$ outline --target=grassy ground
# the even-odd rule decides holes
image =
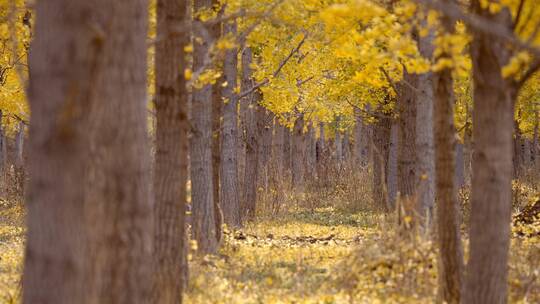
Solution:
[[[0,303],[16,303],[20,297],[20,277],[22,270],[22,260],[24,244],[24,221],[23,223],[24,213],[22,207],[18,204],[10,204],[5,201],[0,201]]]
[[[275,216],[263,216],[241,231],[227,232],[219,255],[205,258],[192,258],[190,264],[190,283],[185,299],[185,303],[433,303],[436,298],[437,254],[434,243],[427,238],[396,228],[394,217],[367,211],[353,213],[337,208],[296,208]],[[20,278],[24,238],[23,215],[21,207],[5,204],[0,206],[0,303],[17,303],[20,293]],[[519,237],[515,235],[512,244],[510,270],[511,303],[540,303],[540,237]]]
[[[436,298],[437,274],[437,254],[434,243],[425,238],[395,228],[392,218],[367,212],[352,214],[343,213],[330,208],[289,212],[280,216],[263,218],[242,231],[228,234],[220,255],[191,261],[191,280],[186,299],[186,303],[434,303]],[[540,286],[537,279],[540,263],[540,239],[536,238],[513,238],[510,287],[512,303],[540,303]]]

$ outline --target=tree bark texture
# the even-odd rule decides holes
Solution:
[[[192,133],[190,145],[190,158],[191,164],[192,230],[194,239],[198,245],[199,254],[215,253],[217,249],[218,245],[216,226],[216,218],[214,200],[212,144],[212,85],[208,84],[200,88],[194,88],[192,95]],[[204,66],[204,56],[209,50],[209,46],[211,42],[206,39],[194,39],[193,70],[197,70]],[[206,9],[212,8],[212,0],[196,0],[193,7],[195,12]],[[209,28],[207,32],[212,32]]]
[[[87,1],[50,0],[38,2],[35,7],[37,16],[29,63],[30,69],[29,98],[31,111],[29,150],[29,172],[31,176],[27,194],[28,225],[23,280],[23,303],[53,303],[57,304],[86,303],[122,303],[129,304],[150,302],[152,283],[152,212],[153,204],[150,189],[150,168],[147,126],[146,94],[147,2],[142,0],[110,1],[101,0]]]
[[[401,88],[397,103],[399,118],[398,163],[398,190],[400,197],[405,199],[414,196],[416,189],[416,151],[415,147],[416,139],[416,94],[413,88],[408,86],[417,87],[418,76],[405,72],[404,79],[409,84],[401,83]],[[420,212],[418,216],[424,216]]]
[[[155,261],[154,272],[155,276],[153,292],[153,302],[166,304],[181,303],[183,287],[186,283],[187,277],[187,245],[185,215],[187,200],[188,156],[189,143],[188,134],[187,101],[188,94],[183,71],[187,66],[185,59],[184,47],[190,43],[189,32],[171,34],[176,31],[176,27],[185,23],[186,19],[187,4],[185,0],[159,0],[157,4],[157,36],[164,38],[155,45],[155,83],[156,135],[154,171],[154,195],[155,199],[154,216],[154,255]]]
[[[259,107],[258,103],[260,99],[260,93],[257,91],[247,96],[242,102],[247,102],[247,107],[245,115],[246,141],[245,163],[244,184],[244,200],[241,207],[243,217],[247,219],[254,219],[256,210],[257,190],[258,173],[259,171],[258,152],[259,147],[258,144],[259,134],[257,126],[257,111],[259,111]],[[252,71],[250,66],[253,61],[252,52],[251,48],[245,48],[242,54],[242,69],[243,73],[242,80],[242,87],[248,89],[252,88],[254,81],[252,77]]]
[[[416,137],[415,135],[416,143],[416,161],[417,171],[416,176],[417,184],[416,184],[418,204],[418,211],[421,216],[425,217],[424,224],[430,225],[427,221],[431,221],[435,197],[435,154],[434,150],[433,117],[433,101],[434,97],[433,86],[433,76],[432,71],[424,74],[418,75],[418,92],[416,95]],[[419,39],[419,46],[421,54],[427,58],[431,58],[433,53],[433,32],[428,35]]]
[[[224,64],[224,74],[226,85],[222,90],[222,94],[225,99],[223,107],[223,127],[221,139],[221,204],[224,217],[224,222],[229,226],[237,228],[241,226],[240,201],[239,192],[240,188],[238,182],[238,160],[237,156],[238,144],[238,113],[237,115],[238,101],[234,89],[237,85],[237,70],[238,66],[237,53],[237,48],[226,50]],[[236,34],[237,30],[237,26],[235,22],[228,22],[224,24],[224,35]]]
[[[439,298],[448,303],[460,303],[463,271],[463,257],[460,232],[459,204],[455,180],[455,133],[453,107],[454,108],[452,70],[444,69],[436,74],[434,87],[435,91],[434,117],[435,121],[434,129],[436,144],[435,154],[436,158],[436,189],[438,232],[439,262]]]
[[[398,177],[397,173],[398,167],[397,163],[398,149],[399,142],[398,141],[399,126],[396,121],[392,121],[391,125],[389,145],[388,160],[387,168],[388,168],[386,175],[386,180],[389,204],[394,209],[396,205],[397,194],[398,190]]]
[[[473,134],[475,149],[473,165],[470,228],[470,257],[467,267],[466,289],[464,303],[507,303],[508,253],[510,241],[512,158],[512,140],[515,91],[512,86],[502,77],[501,70],[509,61],[510,53],[507,49],[505,43],[479,32],[473,32],[473,41],[471,45],[471,56],[473,64],[474,95]],[[510,14],[505,10],[494,15],[480,5],[480,1],[476,0],[472,2],[473,12],[510,30],[512,25]]]
[[[372,180],[373,201],[374,205],[382,210],[390,210],[386,181],[387,177],[386,176],[388,165],[389,148],[391,124],[390,118],[385,116],[382,112],[377,112],[381,114],[377,120],[373,128],[373,151],[372,155],[373,169],[373,182]]]

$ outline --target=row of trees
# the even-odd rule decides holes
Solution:
[[[504,303],[506,295],[513,161],[517,132],[535,122],[534,148],[538,147],[538,129],[537,106],[528,106],[537,88],[528,81],[538,67],[536,19],[522,17],[538,13],[529,1],[520,1],[496,8],[496,2],[473,1],[470,11],[452,1],[395,1],[313,1],[305,0],[263,1],[159,0],[150,8],[156,22],[152,38],[148,41],[148,4],[145,0],[104,1],[75,1],[55,0],[37,2],[34,38],[30,50],[28,95],[31,111],[28,151],[28,235],[23,285],[25,303],[180,303],[187,275],[186,205],[191,204],[190,229],[201,255],[218,251],[223,223],[235,229],[256,216],[259,188],[277,187],[288,169],[294,191],[302,193],[307,179],[318,175],[316,167],[333,153],[332,167],[340,167],[346,158],[361,166],[371,163],[374,202],[389,212],[402,204],[414,204],[417,226],[427,229],[436,217],[440,254],[440,296],[449,303]],[[474,142],[470,251],[465,279],[455,172],[456,116],[463,129],[466,150],[473,147],[466,139],[471,128]],[[153,50],[151,82],[154,145],[150,144],[148,128],[147,51],[149,43]],[[516,126],[514,108],[523,109],[523,126]],[[454,113],[456,95],[458,111],[469,113],[472,100],[472,120]],[[474,87],[474,95],[460,93],[470,82]],[[467,67],[472,67],[472,78],[468,79]]]

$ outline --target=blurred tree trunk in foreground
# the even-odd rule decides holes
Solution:
[[[150,168],[147,132],[146,88],[147,80],[147,2],[143,0],[109,1],[102,0],[82,1],[51,0],[38,2],[36,6],[36,31],[29,60],[31,73],[29,91],[29,99],[32,112],[30,134],[29,172],[31,176],[27,196],[28,226],[23,279],[23,303],[50,303],[61,304],[84,303],[118,303],[133,304],[150,302],[152,270],[152,202],[150,190]]]

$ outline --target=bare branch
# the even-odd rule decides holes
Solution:
[[[454,20],[461,20],[473,30],[478,31],[496,38],[502,39],[510,43],[516,47],[530,52],[536,56],[534,57],[540,57],[540,49],[527,42],[524,42],[516,36],[514,32],[510,29],[501,24],[492,21],[484,17],[477,15],[465,12],[459,7],[461,6],[455,4],[433,0],[414,0],[417,2],[439,11]]]
[[[304,43],[308,35],[306,33],[303,38],[296,47],[292,49],[288,56],[281,61],[278,67],[274,72],[272,75],[272,79],[278,76],[282,69],[293,56],[294,54],[298,52]],[[264,79],[264,80],[256,84],[251,88],[248,90],[237,95],[238,100],[243,98],[254,92],[254,91],[263,86],[268,84],[270,81],[269,77]]]

